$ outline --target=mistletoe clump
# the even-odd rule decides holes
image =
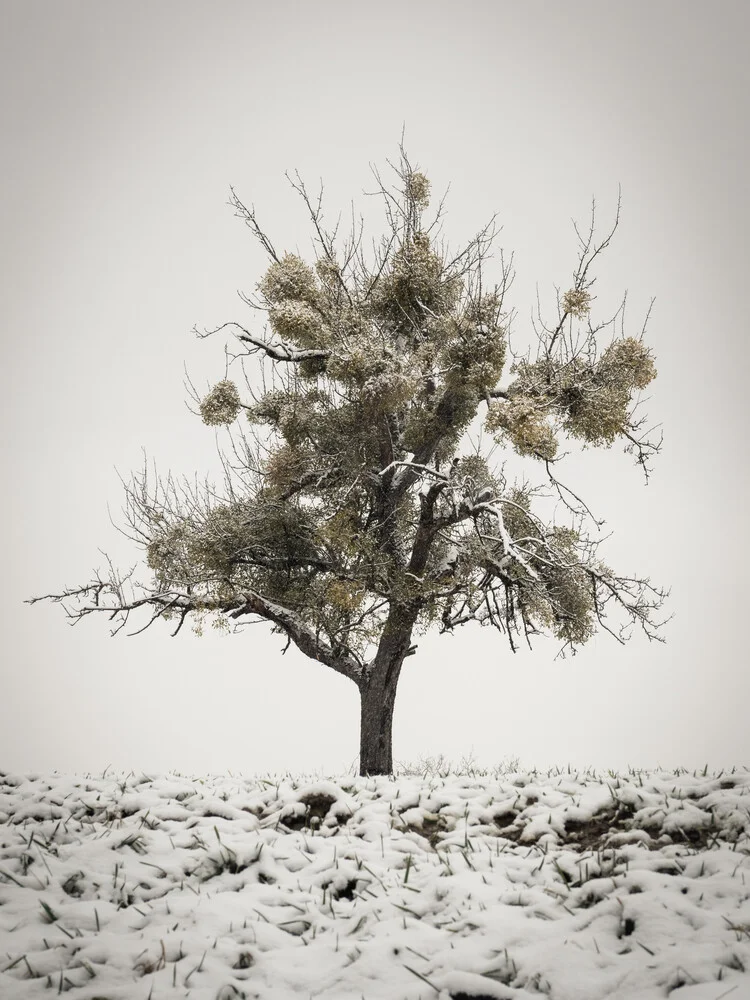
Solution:
[[[518,395],[501,404],[495,404],[490,407],[485,422],[488,431],[499,433],[500,440],[504,438],[512,443],[519,455],[536,457],[549,460],[554,459],[558,445],[554,432],[548,420],[546,407],[537,400],[528,396]]]
[[[242,406],[236,385],[231,381],[226,379],[217,383],[214,387],[204,398],[200,404],[200,411],[203,422],[208,426],[228,425],[234,422]]]
[[[295,254],[287,254],[271,264],[258,287],[266,304],[271,327],[276,335],[303,348],[320,347],[326,340],[324,319],[321,309],[321,296],[314,270],[303,260]]]
[[[561,304],[563,312],[571,315],[579,319],[583,319],[590,311],[592,298],[590,293],[586,289],[580,288],[574,288],[565,292],[562,297]]]
[[[459,278],[446,272],[445,263],[440,253],[433,248],[428,233],[417,231],[412,235],[394,252],[391,267],[376,281],[371,298],[373,314],[377,320],[388,325],[395,333],[416,336],[430,316],[448,313],[458,302],[463,287]]]
[[[407,197],[420,209],[428,208],[431,184],[424,173],[417,171],[413,171],[406,177],[406,189]]]
[[[298,255],[286,253],[282,258],[271,263],[258,286],[268,305],[277,305],[285,301],[297,301],[315,305],[318,300],[318,290],[313,269]]]
[[[656,377],[656,369],[650,352],[641,341],[629,337],[615,342],[605,350],[597,363],[578,373],[562,388],[561,397],[565,430],[573,437],[582,439],[590,445],[610,446],[616,438],[628,432],[632,403],[635,392],[646,387]]]
[[[651,350],[641,340],[633,338],[624,338],[615,341],[604,351],[599,365],[599,369],[602,379],[618,383],[632,390],[645,388],[657,375]]]

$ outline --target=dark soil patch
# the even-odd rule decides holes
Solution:
[[[422,835],[426,837],[433,849],[436,847],[440,839],[440,835],[447,829],[447,822],[443,816],[438,815],[435,819],[426,816],[423,820],[421,830]]]
[[[201,881],[206,882],[226,872],[233,875],[238,874],[246,870],[250,864],[243,864],[238,862],[235,857],[229,856],[229,857],[218,859],[213,857],[208,859],[212,867],[212,871],[206,873],[202,876]]]
[[[62,884],[62,889],[67,895],[75,897],[81,897],[83,894],[83,888],[79,885],[80,880],[85,877],[83,872],[77,872],[70,875]]]
[[[518,811],[514,809],[508,809],[495,813],[493,816],[493,821],[498,827],[503,828],[511,825],[515,820],[518,815]]]
[[[337,899],[353,900],[357,884],[357,879],[350,879],[343,888],[332,891],[332,895]]]
[[[578,901],[577,906],[581,909],[588,909],[598,904],[604,897],[600,896],[593,892],[589,892]]]
[[[352,901],[359,881],[355,878],[350,878],[342,888],[338,889],[333,885],[333,880],[322,882],[320,887],[331,896],[330,897],[337,900],[342,899]]]
[[[630,829],[630,820],[635,810],[632,806],[620,803],[616,809],[607,809],[595,814],[589,819],[580,820],[572,819],[565,819],[565,830],[566,838],[565,843],[569,846],[576,845],[582,850],[598,850],[603,844],[603,840],[614,831]]]
[[[280,821],[284,828],[293,831],[299,831],[308,826],[308,820],[306,815],[290,815]]]
[[[314,817],[322,821],[326,816],[331,806],[335,803],[336,799],[333,797],[324,793],[312,793],[307,795],[303,795],[300,800],[306,807],[306,818],[308,823]]]
[[[516,826],[516,822],[519,815],[519,810],[512,808],[507,808],[497,812],[493,816],[493,821],[498,828],[500,836],[513,842],[518,843],[523,832],[524,825]]]
[[[327,815],[330,808],[337,800],[331,796],[321,793],[311,793],[301,797],[299,801],[306,807],[304,815],[285,817],[282,821],[284,826],[293,831],[298,831],[308,827],[317,827]]]
[[[702,848],[707,847],[709,842],[714,839],[716,831],[704,826],[703,828],[691,828],[685,831],[681,841],[695,847]],[[671,834],[674,841],[674,831]],[[679,833],[684,831],[675,831]]]
[[[475,993],[469,994],[463,991],[450,994],[451,1000],[495,1000],[495,998],[487,994]]]

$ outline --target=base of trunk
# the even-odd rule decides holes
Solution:
[[[361,776],[382,775],[389,775],[393,773],[392,743],[392,724],[396,690],[396,685],[393,681],[389,686],[374,684],[367,689],[361,692],[361,703],[359,772]]]

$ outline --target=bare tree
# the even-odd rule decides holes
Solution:
[[[72,620],[103,612],[121,630],[135,611],[150,612],[139,632],[160,619],[173,622],[175,636],[188,618],[227,627],[264,619],[306,655],[353,680],[361,695],[360,774],[392,773],[392,717],[400,672],[419,632],[434,626],[444,633],[471,621],[494,627],[505,635],[513,651],[540,632],[555,635],[566,652],[586,642],[599,626],[624,643],[637,625],[649,639],[660,639],[658,614],[666,594],[644,578],[618,574],[599,559],[599,524],[582,498],[560,479],[560,440],[607,447],[620,438],[646,473],[660,444],[636,415],[637,395],[656,375],[651,353],[640,337],[624,335],[624,302],[606,322],[592,322],[594,266],[613,238],[619,216],[603,239],[596,238],[594,210],[587,231],[576,230],[580,251],[569,289],[557,292],[557,315],[549,323],[536,311],[536,354],[514,355],[509,346],[512,261],[498,255],[492,284],[486,274],[497,234],[494,218],[457,254],[441,240],[442,206],[428,219],[430,183],[401,150],[393,187],[374,172],[387,223],[385,236],[367,248],[357,220],[344,238],[326,228],[321,195],[312,196],[298,175],[290,178],[310,217],[316,250],[312,266],[293,253],[278,254],[254,213],[232,190],[230,203],[268,254],[269,266],[254,294],[241,296],[253,316],[267,319],[266,327],[230,322],[198,334],[205,338],[231,329],[239,348],[230,361],[244,373],[248,356],[260,362],[261,378],[220,381],[203,399],[189,386],[203,420],[207,425],[237,425],[223,454],[224,485],[152,476],[146,466],[124,484],[126,533],[145,551],[148,583],[112,567],[83,586],[32,599],[61,601]],[[466,443],[480,420],[498,448],[536,461],[541,482],[510,481],[481,446]],[[500,384],[509,359],[509,382]]]

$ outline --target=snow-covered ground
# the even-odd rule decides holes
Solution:
[[[199,779],[179,775],[77,776],[0,774],[0,998],[42,998],[66,992],[81,1000],[162,1000],[185,996],[200,1000],[322,998],[333,1000],[463,1000],[483,998],[582,1000],[671,997],[675,1000],[750,999],[750,769],[715,774],[659,772],[606,773],[554,771],[332,779],[216,776]]]

